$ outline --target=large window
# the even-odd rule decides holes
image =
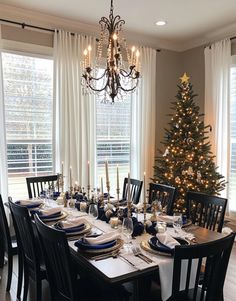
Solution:
[[[52,136],[53,104],[53,60],[5,52],[2,53],[4,98],[5,108],[6,137],[7,147],[8,173],[9,195],[18,198],[27,196],[25,177],[52,173],[53,168],[52,163]]]
[[[109,163],[109,174],[111,191],[112,195],[116,195],[116,184],[117,186],[116,169],[117,165],[119,166],[120,194],[121,196],[123,185],[123,180],[127,175],[130,169],[130,136],[131,112],[130,99],[127,99],[122,102],[116,102],[112,104],[105,103],[97,101],[96,105],[97,127],[96,126],[97,136],[97,180],[100,184],[100,178],[105,176],[105,163],[106,159]],[[106,190],[105,185],[105,179],[103,179],[104,183],[104,191]]]
[[[230,164],[229,187],[229,207],[230,211],[236,212],[236,66],[231,67],[231,88],[230,109],[230,143],[231,159]]]

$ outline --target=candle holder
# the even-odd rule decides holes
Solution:
[[[152,213],[153,213],[151,217],[151,221],[156,222],[157,220],[157,213],[158,205],[157,201],[153,201],[152,206]]]
[[[58,174],[58,181],[59,191],[60,189],[63,194],[64,191],[64,179],[63,174]]]
[[[110,182],[108,181],[106,182],[108,197],[107,195],[107,200],[109,204],[110,202]]]
[[[90,200],[90,188],[91,188],[89,184],[87,187],[87,190],[88,200]]]

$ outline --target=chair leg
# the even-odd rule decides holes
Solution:
[[[17,299],[20,300],[22,287],[23,273],[23,260],[21,252],[19,252],[18,255],[18,276],[17,293]]]
[[[8,271],[7,286],[6,291],[10,291],[12,278],[12,274],[13,262],[13,257],[11,253],[8,253]]]
[[[42,280],[38,277],[36,275],[36,292],[35,290],[36,294],[36,301],[41,301],[42,295]]]
[[[23,301],[27,301],[28,292],[29,284],[29,273],[28,268],[26,264],[24,264],[24,286],[23,297]]]

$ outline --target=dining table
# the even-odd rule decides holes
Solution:
[[[154,251],[149,248],[142,248],[152,236],[144,230],[144,234],[131,238],[129,251],[121,247],[116,254],[110,252],[101,257],[95,254],[91,254],[83,251],[76,246],[75,242],[82,237],[81,235],[75,236],[68,236],[68,242],[73,260],[78,266],[78,270],[82,269],[93,278],[110,287],[129,282],[133,282],[133,299],[137,301],[147,300],[146,296],[150,281],[150,279],[159,279],[161,287],[163,300],[167,300],[171,293],[171,288],[170,281],[166,281],[173,275],[168,274],[168,277],[160,277],[160,270],[169,265],[169,271],[173,265],[173,256]],[[91,234],[111,233],[118,234],[123,237],[121,224],[116,229],[112,228],[110,224],[101,220],[93,218],[85,212],[80,211],[75,208],[69,208],[61,205],[64,220],[71,218],[81,217],[87,221],[90,226]],[[210,242],[224,237],[224,234],[213,231],[191,224],[184,229],[184,233],[190,233],[194,238],[194,243],[200,244]],[[140,251],[150,260],[146,261],[135,255],[133,251],[134,247],[139,247]],[[46,207],[55,207],[59,205],[53,200],[47,201]],[[143,214],[140,214],[135,217],[142,222]],[[174,229],[170,227],[166,230],[173,234]],[[55,221],[48,221],[48,225],[54,225]]]

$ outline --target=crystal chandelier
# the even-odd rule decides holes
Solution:
[[[92,92],[99,96],[103,101],[108,101],[121,100],[125,98],[126,94],[134,91],[138,84],[140,76],[140,71],[139,50],[133,46],[131,50],[128,50],[125,38],[122,35],[122,26],[126,22],[118,15],[114,17],[113,12],[113,0],[111,0],[110,14],[108,18],[102,17],[99,23],[101,26],[101,31],[100,38],[97,45],[97,54],[94,66],[92,66],[91,59],[91,53],[92,49],[90,45],[84,51],[84,58],[82,64],[83,71],[82,78],[82,85],[85,92]],[[104,58],[106,62],[104,65]]]

